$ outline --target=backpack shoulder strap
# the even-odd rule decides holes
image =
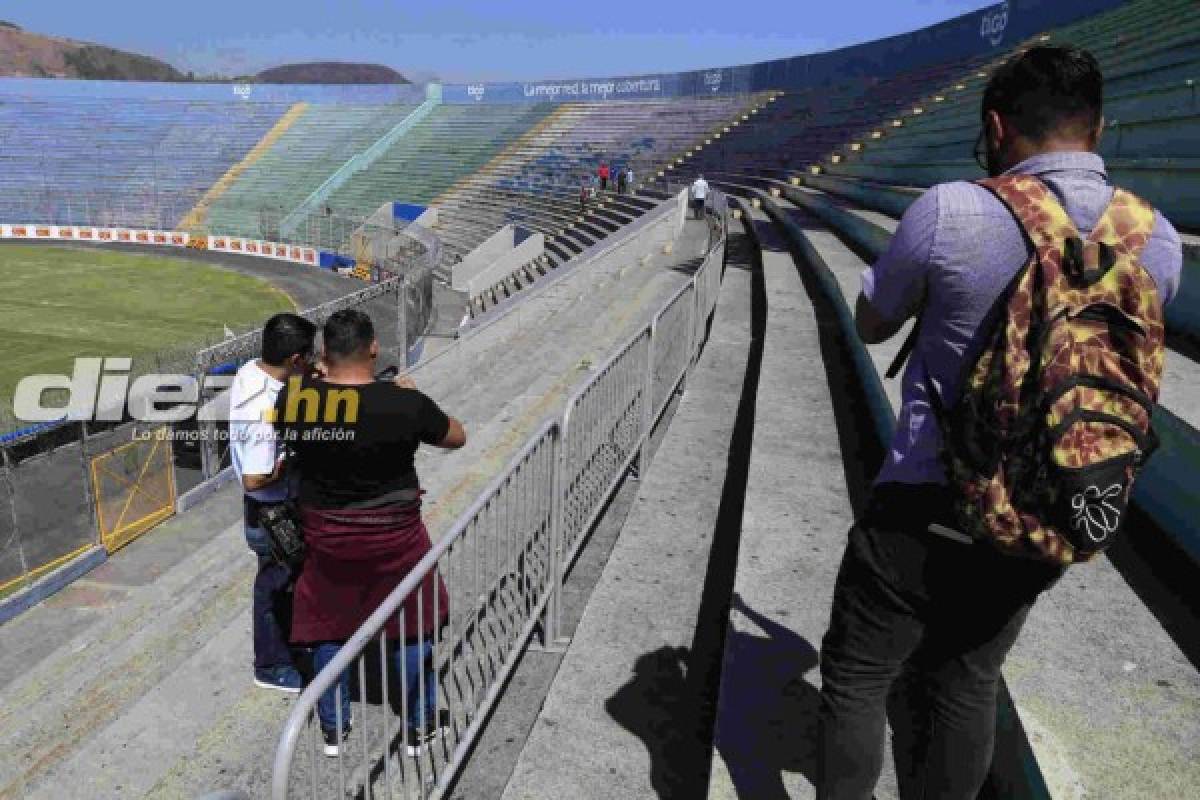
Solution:
[[[979,185],[994,193],[1014,216],[1030,242],[1032,242],[1040,257],[1055,253],[1063,253],[1063,238],[1070,236],[1079,237],[1068,215],[1042,181],[1032,175],[1006,175],[977,181]],[[885,374],[888,379],[895,378],[911,355],[918,340],[921,320],[919,315],[916,323],[889,366]]]
[[[1066,211],[1046,185],[1034,175],[1003,175],[978,181],[978,184],[988,189],[999,198],[1014,216],[1030,241],[1041,256],[1051,253],[1062,254],[1064,241],[1071,238],[1080,239],[1080,235]]]
[[[909,358],[914,350],[919,338],[924,312],[922,311],[917,317],[912,328],[900,347],[885,373],[885,378],[889,380],[895,378]]]
[[[1137,260],[1149,241],[1155,225],[1155,215],[1153,207],[1136,195],[1121,188],[1115,188],[1112,199],[1088,237],[1089,243],[1106,244],[1119,254]]]

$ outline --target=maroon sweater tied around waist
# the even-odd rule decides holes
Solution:
[[[308,553],[294,589],[291,641],[297,644],[347,640],[431,549],[431,542],[420,513],[420,501],[411,504],[364,509],[300,509],[301,525]],[[448,619],[448,594],[440,575],[433,572],[409,596],[403,607],[403,638],[413,640],[421,633],[428,635]],[[385,627],[390,642],[402,636],[399,615],[393,615]]]

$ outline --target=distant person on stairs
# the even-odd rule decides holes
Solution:
[[[631,166],[627,166],[623,174],[624,174],[628,192],[632,194],[635,192],[634,173]]]
[[[606,191],[610,174],[610,169],[606,162],[601,161],[597,173],[599,180],[601,191]]]
[[[276,401],[278,432],[294,451],[300,473],[299,514],[307,551],[294,594],[292,642],[314,647],[314,670],[320,671],[334,659],[343,645],[432,548],[421,514],[421,489],[413,461],[420,444],[455,450],[467,442],[462,424],[447,415],[405,375],[392,381],[375,381],[379,344],[370,318],[358,309],[333,313],[323,328],[324,378],[291,381]],[[432,637],[448,618],[448,597],[441,577],[429,576],[385,627],[396,676],[406,675],[407,741],[411,755],[445,728],[446,711],[438,711]],[[352,723],[348,671],[319,698],[317,710],[327,755],[336,757]]]
[[[978,160],[992,178],[987,185],[961,181],[934,186],[914,202],[904,215],[885,255],[863,272],[856,313],[858,332],[869,345],[892,338],[913,316],[919,321],[902,383],[902,404],[891,443],[864,513],[851,530],[834,588],[830,626],[822,641],[818,799],[866,800],[872,796],[884,759],[886,700],[901,671],[911,724],[900,730],[914,745],[896,753],[901,798],[975,799],[986,778],[993,755],[998,684],[1002,666],[1037,598],[1089,544],[1077,532],[1095,535],[1087,491],[1073,489],[1066,466],[1034,470],[1032,464],[1063,464],[1060,446],[1105,470],[1104,453],[1123,452],[1140,460],[1142,440],[1127,431],[1128,449],[1113,422],[1101,433],[1097,417],[1055,423],[1035,445],[1018,423],[1004,429],[1024,438],[972,459],[971,469],[996,470],[995,456],[1011,471],[988,472],[987,492],[964,478],[967,461],[947,454],[965,453],[956,426],[1006,412],[1005,402],[986,403],[978,392],[996,375],[1014,374],[1013,382],[1029,387],[1027,364],[1050,376],[1072,369],[1106,370],[1119,340],[1161,371],[1162,325],[1129,329],[1102,315],[1087,358],[1039,361],[1034,337],[1015,335],[1013,347],[983,363],[994,336],[1007,336],[1025,315],[1045,330],[1083,330],[1091,318],[1051,316],[1049,304],[1112,291],[1121,297],[1110,311],[1136,305],[1143,320],[1159,319],[1180,284],[1181,239],[1163,215],[1108,183],[1104,161],[1096,152],[1103,127],[1103,78],[1094,56],[1077,48],[1040,46],[1015,56],[993,73],[983,95]],[[1031,400],[1018,400],[1012,419],[1043,427],[1096,401],[1089,392],[1109,391],[1110,404],[1121,396],[1083,380],[1117,382],[1088,374],[1058,385],[1065,394],[1045,393],[1039,378]],[[1128,417],[1149,418],[1139,402],[1118,405]],[[1016,474],[1027,475],[1025,494],[1009,493]],[[1127,477],[1102,480],[1115,495]],[[1099,524],[1116,528],[1115,518],[1103,512]],[[1077,425],[1077,443],[1063,425]],[[975,438],[975,453],[991,445]]]
[[[625,194],[627,189],[627,172],[623,169],[618,169],[617,176],[617,193],[621,195]]]
[[[306,372],[312,360],[316,325],[297,314],[281,313],[270,318],[262,331],[262,355],[239,368],[230,391],[230,454],[233,468],[243,488],[244,527],[246,542],[257,558],[258,566],[253,589],[252,622],[254,653],[254,681],[257,686],[295,693],[302,689],[302,679],[294,666],[288,643],[292,577],[290,569],[272,558],[265,530],[258,523],[260,504],[280,502],[295,496],[297,474],[287,466],[273,426],[267,416],[288,379]]]
[[[703,218],[707,195],[709,191],[709,186],[702,175],[698,175],[697,179],[693,182],[690,188],[691,204],[697,220]]]

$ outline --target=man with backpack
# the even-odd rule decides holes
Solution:
[[[1102,130],[1103,79],[1095,58],[1077,48],[1041,46],[1015,56],[992,75],[984,93],[978,158],[989,180],[936,185],[908,208],[885,256],[865,271],[855,321],[867,344],[889,339],[914,315],[917,325],[889,374],[907,358],[899,417],[867,508],[851,531],[834,590],[830,627],[822,642],[818,797],[823,800],[870,799],[883,765],[887,696],[903,670],[913,717],[911,767],[899,775],[901,797],[976,798],[993,755],[997,685],[1003,663],[1037,597],[1060,577],[1067,565],[1095,556],[1117,535],[1136,473],[1156,444],[1149,423],[1163,364],[1163,308],[1178,288],[1182,258],[1180,238],[1167,220],[1140,199],[1108,183],[1102,158],[1095,153]]]

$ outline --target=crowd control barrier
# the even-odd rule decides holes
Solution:
[[[713,218],[712,243],[701,267],[570,399],[562,416],[546,423],[531,439],[302,693],[283,729],[275,757],[271,796],[343,796],[444,798],[527,643],[538,628],[549,645],[559,640],[563,580],[607,501],[632,466],[644,467],[646,442],[696,360],[719,292],[725,242],[723,219]],[[385,632],[389,620],[397,620],[401,639],[432,650],[432,675],[445,728],[422,747],[408,729],[410,698],[425,696],[427,674],[396,674],[390,655],[395,640]],[[323,756],[315,710],[319,697],[349,671],[352,696],[361,701],[349,737],[334,760]],[[445,627],[426,624],[443,616],[437,583],[445,584],[449,611]]]

